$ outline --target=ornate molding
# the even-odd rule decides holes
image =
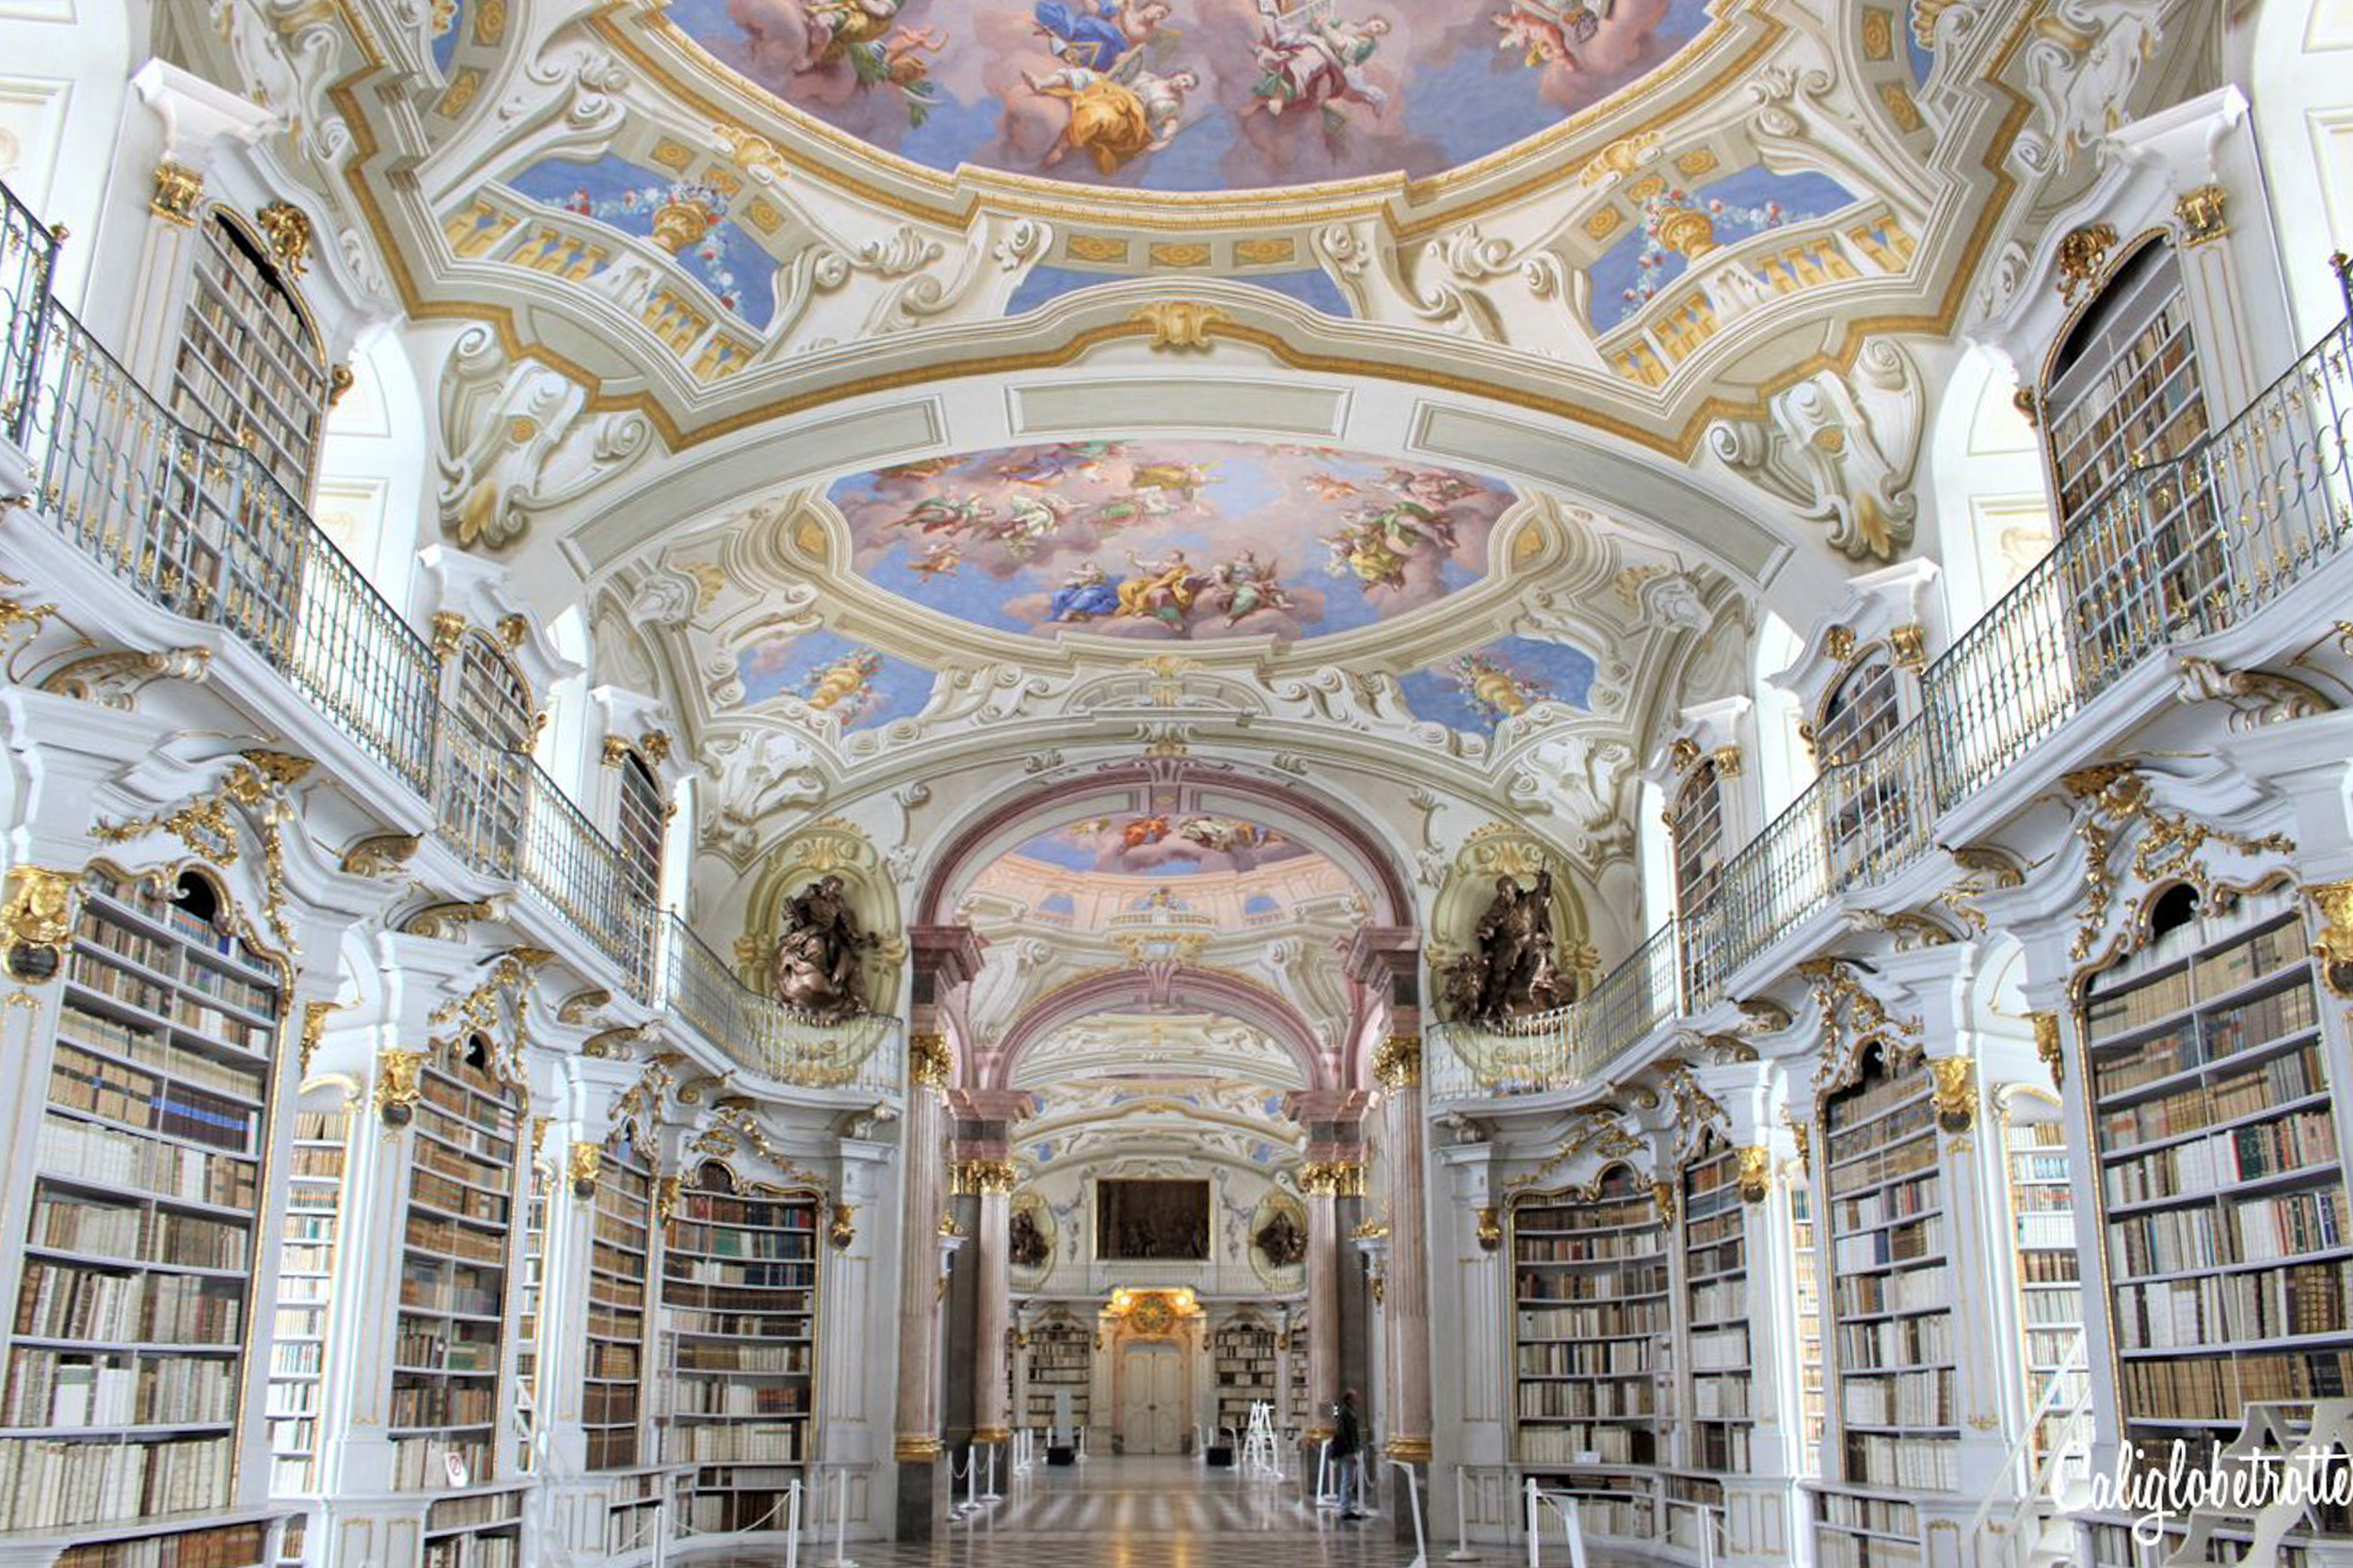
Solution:
[[[2084,847],[2086,857],[2084,907],[2070,954],[2079,965],[2089,960],[2109,918],[2120,880],[2111,861],[2119,840],[2137,822],[2142,830],[2129,862],[2130,874],[2144,886],[2180,878],[2197,889],[2202,902],[2210,902],[2217,889],[2202,856],[2208,843],[2219,844],[2247,856],[2294,853],[2295,842],[2280,833],[2251,836],[2228,831],[2156,805],[2152,784],[2134,763],[2114,761],[2064,775],[2060,783],[2080,807],[2074,832]]]
[[[2353,998],[2353,879],[2335,883],[2308,885],[2306,891],[2324,922],[2313,937],[2313,950],[2325,984],[2339,997]]]
[[[1197,301],[1167,300],[1143,306],[1129,315],[1128,321],[1145,328],[1148,347],[1155,352],[1207,351],[1210,346],[1210,338],[1220,328],[1231,325],[1232,319],[1223,309]]]
[[[379,1117],[390,1129],[407,1125],[422,1096],[421,1072],[426,1057],[424,1052],[389,1049],[378,1052],[376,1080],[372,1099]]]
[[[2231,709],[2230,728],[2236,733],[2273,724],[2334,712],[2337,704],[2319,691],[2301,680],[2259,670],[2230,671],[2212,661],[2185,655],[2178,660],[2177,696],[2185,704],[2209,700],[2222,702]]]
[[[1371,1068],[1376,1082],[1384,1089],[1393,1092],[1419,1083],[1422,1070],[1422,1037],[1417,1033],[1392,1033],[1373,1053]]]
[[[935,1464],[941,1458],[942,1450],[938,1438],[927,1435],[899,1435],[894,1439],[893,1457],[896,1462],[904,1464]]]
[[[1297,1180],[1301,1192],[1311,1196],[1362,1196],[1365,1191],[1363,1164],[1359,1161],[1346,1160],[1307,1160],[1299,1166]]]
[[[341,857],[340,869],[346,873],[368,877],[385,876],[400,870],[412,858],[422,846],[422,836],[408,834],[382,834],[360,839],[346,849]]]
[[[74,902],[80,873],[21,864],[8,872],[9,888],[5,906],[0,906],[0,934],[6,937],[6,967],[8,974],[19,981],[37,984],[54,977],[60,968],[74,925]]]
[[[2036,1052],[2048,1069],[2055,1088],[2064,1087],[2065,1068],[2059,1016],[2054,1011],[2036,1011],[2026,1015],[2032,1027]]]
[[[1475,1212],[1475,1234],[1479,1246],[1483,1252],[1494,1253],[1498,1249],[1502,1237],[1502,1227],[1499,1209],[1492,1205],[1480,1207]]]
[[[303,1022],[298,1042],[298,1073],[301,1078],[308,1079],[313,1059],[322,1041],[327,1020],[331,1014],[357,1005],[356,998],[352,1002],[328,1000],[315,1000],[305,1002]]]
[[[156,216],[181,227],[193,227],[203,193],[204,178],[201,172],[168,159],[158,163],[152,171],[152,190],[149,210]]]
[[[837,1250],[846,1250],[855,1242],[857,1233],[852,1206],[846,1202],[836,1202],[833,1206],[827,1230],[828,1242]]]
[[[1753,1205],[1759,1203],[1768,1195],[1771,1183],[1771,1155],[1769,1146],[1759,1144],[1736,1147],[1735,1152],[1737,1160],[1736,1181],[1742,1202]]]
[[[307,273],[313,238],[311,220],[303,211],[290,203],[280,201],[262,207],[255,216],[275,261],[289,278],[298,278]]]
[[[151,684],[167,679],[200,683],[209,676],[211,649],[187,647],[152,651],[117,650],[76,658],[40,680],[40,690],[121,712],[135,711],[139,695]],[[0,609],[0,624],[9,619],[4,608]]]
[[[2079,293],[2091,286],[2105,269],[2107,257],[2120,239],[2116,228],[2104,222],[2087,225],[2071,232],[2061,242],[2057,252],[2057,292],[2063,303],[2073,306]]]
[[[1968,1058],[1933,1058],[1928,1064],[1933,1079],[1933,1102],[1940,1128],[1955,1136],[1966,1132],[1975,1125],[1977,1110],[1976,1064]]]
[[[430,904],[408,915],[399,924],[398,929],[402,934],[440,940],[459,941],[464,940],[469,923],[497,919],[500,912],[494,901],[442,901]]]
[[[953,1057],[944,1033],[939,1032],[914,1032],[909,1034],[907,1046],[909,1078],[914,1087],[943,1091],[950,1082],[953,1070]]]
[[[1019,1172],[1011,1161],[1000,1160],[970,1160],[952,1162],[949,1172],[952,1193],[957,1195],[1003,1195],[1011,1193],[1019,1183]]]

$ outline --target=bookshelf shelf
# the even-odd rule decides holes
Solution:
[[[670,1424],[663,1439],[663,1463],[696,1466],[685,1487],[687,1526],[698,1533],[776,1529],[785,1489],[810,1459],[818,1287],[816,1195],[755,1186],[741,1192],[728,1167],[712,1161],[684,1189],[667,1226],[662,1256],[661,1318],[671,1386]]]
[[[520,1144],[518,1096],[496,1076],[486,1041],[463,1038],[434,1048],[420,1070],[421,1097],[411,1125],[409,1183],[402,1240],[396,1343],[387,1432],[393,1449],[392,1485],[402,1490],[463,1489],[492,1481],[503,1392]],[[442,1568],[480,1568],[476,1559],[450,1560]],[[429,1513],[460,1499],[441,1499]]]
[[[1737,1184],[1737,1155],[1711,1127],[1682,1174],[1688,1370],[1691,1388],[1689,1459],[1694,1469],[1718,1476],[1744,1474],[1751,1468],[1754,1409],[1749,1322],[1746,1227],[1747,1216]],[[1680,1499],[1697,1504],[1722,1503],[1720,1486],[1711,1496]]]
[[[1236,1319],[1216,1329],[1211,1341],[1217,1389],[1216,1428],[1209,1435],[1212,1442],[1221,1441],[1222,1430],[1231,1427],[1238,1439],[1248,1431],[1252,1405],[1262,1401],[1272,1407],[1276,1398],[1277,1351],[1275,1330],[1252,1315]]]
[[[1070,1419],[1073,1428],[1082,1430],[1090,1423],[1089,1400],[1093,1355],[1093,1333],[1076,1319],[1058,1313],[1031,1329],[1027,1425],[1037,1430],[1056,1427],[1056,1392],[1065,1390],[1069,1393]]]
[[[592,1471],[629,1469],[640,1462],[650,1256],[652,1174],[626,1132],[606,1147],[593,1208],[589,1262],[587,1339],[582,1417],[586,1440],[586,1465]]]
[[[2237,1432],[2247,1402],[2341,1395],[2353,1376],[2353,1320],[2347,1311],[2353,1251],[2307,933],[2292,891],[2255,893],[2206,911],[2186,888],[2173,888],[2153,905],[2147,942],[2089,982],[2082,1015],[2115,1345],[2119,1409],[2128,1445],[2164,1454],[2175,1439],[2187,1439],[2193,1463]]]
[[[1814,1490],[1817,1552],[1824,1568],[1907,1568],[1924,1561],[1917,1509],[1905,1497],[1951,1492],[1959,1485],[1959,1431],[1945,1212],[1945,1176],[1941,1163],[1930,1076],[1916,1054],[1881,1040],[1865,1045],[1852,1080],[1821,1096],[1823,1173],[1829,1236],[1820,1258],[1832,1283],[1826,1341],[1837,1442],[1826,1459],[1823,1482]]]
[[[1511,1208],[1515,1382],[1514,1452],[1524,1471],[1581,1498],[1588,1529],[1629,1540],[1655,1538],[1660,1515],[1657,1468],[1664,1459],[1657,1389],[1672,1329],[1666,1232],[1657,1199],[1629,1165],[1610,1164],[1582,1190],[1523,1195]]]
[[[95,869],[86,876],[48,1058],[22,1272],[0,1405],[0,1530],[91,1532],[129,1526],[120,1539],[73,1546],[60,1559],[93,1567],[160,1560],[181,1551],[235,1565],[260,1563],[266,1549],[263,1526],[225,1522],[246,1411],[242,1405],[264,1209],[261,1174],[270,1142],[269,1108],[282,997],[274,964],[234,934],[239,920],[209,880],[190,872],[169,888]]]

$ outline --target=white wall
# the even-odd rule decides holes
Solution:
[[[2345,302],[2324,262],[2334,250],[2353,249],[2353,0],[2265,0],[2255,13],[2252,66],[2249,87],[2298,339],[2305,344],[2314,342],[2345,316]]]

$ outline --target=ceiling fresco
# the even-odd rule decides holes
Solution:
[[[671,0],[667,19],[712,56],[794,106],[867,143],[945,172],[965,164],[1058,180],[1172,191],[1262,189],[1393,173],[1425,177],[1505,149],[1644,78],[1698,37],[1707,24],[1707,0]]]
[[[1146,642],[1269,636],[1285,642],[1376,625],[1434,602],[1486,575],[1491,534],[1516,496],[1499,482],[1442,469],[1405,466],[1324,448],[1210,441],[1106,440],[1002,449],[856,474],[834,484],[828,497],[848,522],[856,571],[882,588],[972,625],[1049,637],[1071,632]]]
[[[739,656],[738,666],[746,704],[756,705],[784,696],[809,715],[831,714],[845,732],[920,712],[930,696],[935,676],[930,671],[824,629],[794,635],[764,639]]]
[[[1227,816],[1125,814],[1084,819],[1024,842],[1014,853],[1071,871],[1129,875],[1175,876],[1203,872],[1247,872],[1264,865],[1311,856],[1312,850],[1263,824]]]
[[[1455,729],[1492,736],[1505,721],[1520,716],[1540,702],[1556,702],[1587,711],[1598,666],[1592,655],[1571,645],[1509,635],[1402,677],[1399,683],[1415,716]]]

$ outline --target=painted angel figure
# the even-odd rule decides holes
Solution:
[[[1041,495],[1016,495],[1009,501],[1010,516],[990,524],[985,531],[986,537],[1000,543],[1015,559],[1026,561],[1035,553],[1040,544],[1054,533],[1070,511],[1072,504],[1060,496],[1049,493]]]
[[[1460,475],[1440,471],[1417,470],[1399,466],[1387,466],[1381,481],[1384,487],[1401,496],[1433,509],[1441,509],[1477,493],[1479,486]]]
[[[1149,40],[1173,11],[1166,0],[1143,0],[1130,6],[1111,0],[1039,0],[1032,11],[1036,31],[1049,40],[1050,51],[1066,64],[1105,72]]]
[[[1259,0],[1262,32],[1252,52],[1263,75],[1253,90],[1257,108],[1277,117],[1288,110],[1321,109],[1327,130],[1337,130],[1346,123],[1337,105],[1344,102],[1363,104],[1378,117],[1385,110],[1386,93],[1371,82],[1364,68],[1393,26],[1386,18],[1373,17],[1358,23],[1342,20],[1334,7],[1314,0],[1289,12],[1276,12],[1274,0]]]
[[[1121,584],[1110,578],[1099,564],[1090,559],[1072,572],[1055,591],[1049,602],[1048,619],[1058,622],[1085,621],[1119,613]]]
[[[1130,53],[1111,73],[1071,65],[1040,78],[1024,72],[1023,82],[1033,94],[1064,100],[1068,107],[1068,120],[1042,164],[1050,168],[1072,152],[1087,153],[1101,175],[1110,176],[1139,156],[1167,148],[1181,126],[1185,95],[1199,87],[1199,77],[1188,69],[1161,78],[1141,69],[1141,53]]]
[[[1575,68],[1578,63],[1574,49],[1596,37],[1601,22],[1612,13],[1616,0],[1513,0],[1492,19],[1501,35],[1497,48],[1521,51],[1525,65],[1534,70],[1561,60]]]
[[[878,41],[889,29],[902,7],[902,0],[811,0],[806,9],[808,56],[819,66],[835,64],[855,45]]]
[[[956,535],[979,528],[994,518],[994,508],[972,497],[955,498],[931,494],[924,497],[895,521],[899,527],[917,527],[924,534],[945,533]]]
[[[1279,582],[1279,570],[1274,561],[1260,562],[1252,550],[1242,550],[1238,556],[1220,564],[1211,574],[1209,591],[1213,602],[1225,611],[1228,628],[1260,609],[1289,610],[1296,606]]]
[[[1146,563],[1130,552],[1129,557],[1139,575],[1120,584],[1118,616],[1154,618],[1180,629],[1185,623],[1201,583],[1183,550],[1172,549],[1162,561]]]

